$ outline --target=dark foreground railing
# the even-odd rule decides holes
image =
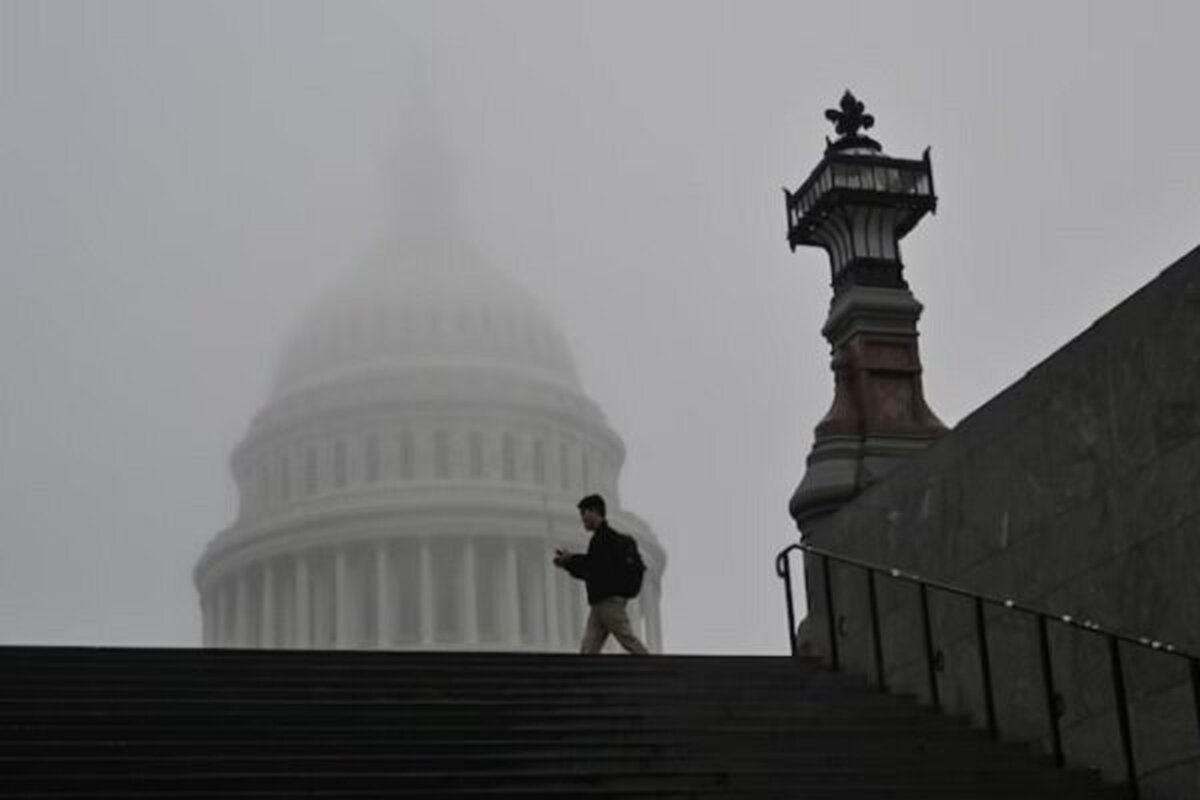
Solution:
[[[1056,615],[1005,599],[994,598],[888,567],[841,555],[801,542],[785,547],[776,557],[776,573],[785,583],[789,640],[792,655],[797,655],[798,649],[790,556],[797,550],[819,560],[829,646],[828,658],[833,669],[840,669],[838,635],[829,563],[834,562],[861,569],[866,578],[865,588],[870,619],[870,632],[877,686],[887,689],[876,587],[876,575],[916,585],[924,639],[924,652],[931,705],[940,708],[937,669],[929,608],[929,595],[931,591],[959,596],[973,601],[987,729],[992,737],[999,736],[988,644],[985,606],[993,606],[1033,617],[1036,623],[1046,715],[1049,723],[1051,747],[1056,764],[1061,767],[1065,764],[1048,628],[1049,623],[1065,626],[1105,639],[1108,647],[1111,682],[1126,776],[1131,798],[1138,799],[1139,791],[1121,649],[1122,644],[1154,651],[1185,660],[1188,666],[1197,725],[1200,730],[1200,658],[1161,641],[1130,636],[1105,629],[1095,622],[1077,619],[1069,615]],[[811,589],[806,583],[806,595],[811,599],[807,606],[812,610]]]

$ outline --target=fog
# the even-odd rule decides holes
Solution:
[[[830,297],[823,252],[788,253],[781,186],[797,187],[821,156],[829,127],[822,114],[850,87],[878,120],[871,133],[891,156],[916,157],[930,145],[939,206],[905,241],[906,278],[926,308],[920,327],[927,399],[944,421],[954,424],[1200,241],[1200,109],[1195,101],[1197,3],[998,2],[848,3],[753,2],[239,3],[0,2],[0,642],[198,644],[201,621],[190,571],[205,544],[235,513],[228,455],[265,399],[278,352],[306,308],[403,222],[413,206],[403,167],[415,115],[429,115],[443,139],[458,234],[544,300],[566,332],[585,386],[627,445],[622,503],[653,525],[669,554],[662,608],[666,649],[676,652],[782,652],[786,645],[781,586],[773,574],[772,555],[796,534],[785,509],[833,387],[820,329]]]

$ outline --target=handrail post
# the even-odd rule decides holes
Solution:
[[[830,558],[822,554],[821,558],[823,577],[830,656],[832,669],[836,671],[839,667],[839,654],[837,640],[836,624],[833,603],[833,594],[831,581]]]
[[[1052,746],[1052,751],[1055,762],[1058,767],[1063,767],[1065,762],[1059,722],[1056,698],[1056,694],[1046,621],[1046,617],[1042,614],[1037,614],[1037,622],[1041,662],[1045,695],[1046,708],[1051,730]]]
[[[887,684],[884,666],[876,586],[875,573],[872,569],[866,568],[868,583],[868,600],[870,611],[871,625],[876,673],[877,677],[877,686],[880,690],[887,691]]]
[[[998,726],[997,722],[987,634],[984,604],[981,598],[976,597],[974,602],[976,627],[978,642],[982,688],[985,704],[987,729],[989,734],[993,739],[998,738]]]
[[[785,550],[779,557],[776,571],[781,573],[785,584],[785,590],[787,609],[788,636],[791,656],[795,657],[798,653],[798,648],[794,606],[794,600],[791,575],[789,552]]]
[[[1193,658],[1188,658],[1193,698],[1193,703],[1195,711],[1198,731],[1200,731],[1200,660]]]
[[[1122,747],[1126,768],[1126,774],[1131,800],[1136,800],[1139,796],[1137,773],[1134,757],[1126,691],[1121,660],[1119,641],[1115,636],[1109,635],[1108,640],[1114,696]]]
[[[936,674],[932,629],[930,615],[927,585],[923,581],[919,585],[919,596],[924,635],[925,652],[931,705],[935,709],[940,710],[940,698]]]

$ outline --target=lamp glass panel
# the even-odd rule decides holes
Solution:
[[[834,187],[844,187],[848,186],[847,167],[842,164],[834,164],[832,167],[832,179]]]

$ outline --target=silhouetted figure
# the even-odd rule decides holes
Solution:
[[[645,568],[632,537],[615,531],[606,521],[606,503],[601,495],[593,494],[582,498],[577,505],[584,528],[592,533],[586,554],[573,554],[557,549],[553,562],[574,577],[585,581],[589,606],[589,612],[580,648],[582,654],[599,654],[610,633],[631,654],[648,654],[647,649],[633,631],[626,609],[627,600],[637,595]]]

